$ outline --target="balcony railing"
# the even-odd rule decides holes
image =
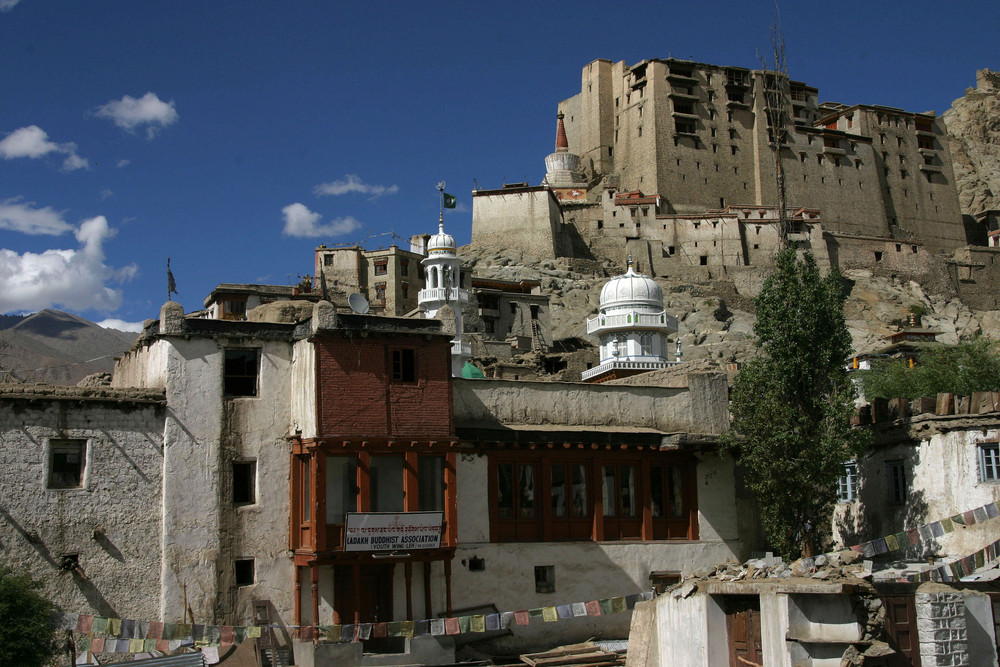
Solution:
[[[670,331],[677,331],[677,318],[664,312],[656,313],[642,313],[633,311],[599,316],[588,320],[587,325],[587,333],[589,334],[604,330],[628,329],[633,328],[647,328],[666,329]]]
[[[418,298],[418,302],[433,301],[469,301],[469,294],[466,289],[454,288],[426,288],[419,291]]]
[[[472,356],[472,348],[471,343],[461,342],[452,342],[452,355]]]
[[[611,370],[636,370],[643,371],[669,367],[674,365],[678,362],[627,361],[612,360],[585,371],[582,374],[582,379],[586,380]]]

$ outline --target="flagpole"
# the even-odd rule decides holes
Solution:
[[[437,190],[438,188],[440,196],[439,203],[439,222],[443,223],[444,196],[444,189],[446,185],[445,181],[441,180],[437,185]]]

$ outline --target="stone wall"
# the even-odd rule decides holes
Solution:
[[[456,428],[465,426],[487,428],[503,425],[561,425],[655,429],[669,433],[719,433],[723,420],[715,415],[728,410],[725,375],[713,374],[705,377],[705,386],[696,393],[702,400],[712,399],[718,401],[716,405],[703,404],[697,412],[692,405],[696,392],[683,388],[638,387],[559,382],[534,382],[495,380],[453,380]],[[718,391],[711,389],[714,382],[720,386]]]
[[[120,392],[105,389],[104,396],[66,389],[61,396],[25,393],[25,385],[17,385],[0,394],[0,548],[7,563],[28,567],[34,577],[43,581],[45,595],[65,611],[115,617],[154,619],[159,617],[161,519],[164,409],[162,392]],[[53,439],[86,440],[82,485],[78,488],[50,488],[51,444]],[[79,569],[62,570],[63,556],[76,555]]]
[[[972,665],[969,652],[964,595],[958,592],[940,592],[936,593],[919,593],[915,596],[917,625],[921,663],[924,667],[941,666],[960,667]]]

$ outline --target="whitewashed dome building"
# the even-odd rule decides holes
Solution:
[[[664,308],[662,290],[652,278],[635,272],[630,258],[626,273],[611,279],[602,288],[598,316],[587,321],[587,332],[600,338],[600,364],[582,373],[583,381],[597,382],[624,377],[654,369],[665,368],[680,362],[679,349],[674,360],[669,359],[668,336],[678,330],[677,318],[667,314]]]
[[[471,344],[462,342],[463,331],[462,310],[469,300],[469,292],[461,287],[460,259],[457,254],[457,244],[454,237],[444,231],[443,216],[440,220],[438,233],[429,238],[427,244],[427,257],[420,261],[425,269],[425,288],[418,292],[418,307],[423,310],[426,318],[435,318],[440,310],[446,305],[450,305],[454,318],[455,334],[452,343],[452,371],[454,376],[460,377],[462,368],[471,355]]]

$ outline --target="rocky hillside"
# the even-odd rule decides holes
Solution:
[[[977,71],[977,87],[967,89],[965,96],[954,101],[952,108],[943,115],[948,134],[961,206],[964,214],[975,215],[989,209],[1000,209],[1000,73],[987,70]]]
[[[978,332],[1000,339],[1000,311],[972,311],[954,295],[930,293],[914,281],[903,282],[889,275],[877,275],[870,271],[853,270],[845,274],[849,291],[845,314],[857,353],[872,352],[886,345],[885,336],[898,330],[914,307],[923,313],[923,325],[940,332],[938,340],[951,344]],[[753,299],[756,295],[751,286],[760,284],[760,280],[716,281],[709,283],[687,283],[656,279],[663,289],[667,311],[679,318],[681,340],[685,361],[711,359],[723,362],[744,361],[756,353],[752,335],[754,319]],[[466,246],[458,251],[465,263],[473,267],[477,275],[513,280],[530,279],[541,280],[543,290],[551,296],[550,313],[554,339],[575,337],[587,339],[585,321],[597,313],[601,288],[610,276],[623,272],[625,268],[606,265],[601,276],[570,271],[564,261],[544,260],[515,252],[503,252]]]
[[[115,356],[126,352],[137,334],[102,328],[89,320],[56,310],[44,310],[22,319],[9,328],[0,330],[0,365],[23,381],[74,385],[89,374],[112,371]]]

